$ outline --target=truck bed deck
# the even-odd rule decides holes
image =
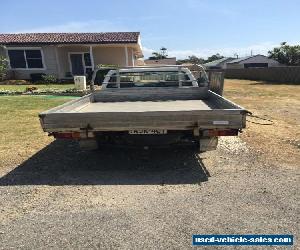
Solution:
[[[94,131],[124,131],[132,129],[158,129],[181,130],[189,130],[197,127],[202,129],[211,128],[232,128],[239,129],[245,127],[246,115],[246,110],[215,93],[210,91],[204,96],[202,90],[198,89],[177,89],[172,92],[164,89],[159,94],[157,90],[142,91],[138,94],[133,94],[127,90],[121,91],[105,91],[91,94],[41,113],[40,114],[41,123],[44,130],[48,132],[67,131],[82,131],[88,128]]]
[[[149,101],[141,102],[143,101],[129,102],[110,102],[112,103],[102,102],[91,103],[84,105],[80,108],[75,111],[76,112],[84,113],[87,112],[143,112],[166,111],[181,111],[204,110],[209,110],[211,109],[207,103],[203,100],[180,100],[176,101]]]

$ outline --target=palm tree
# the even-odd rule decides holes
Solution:
[[[167,48],[163,47],[160,48],[161,54],[161,58],[166,58],[168,56],[167,53]]]

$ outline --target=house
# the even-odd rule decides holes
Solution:
[[[176,65],[176,57],[170,57],[172,58],[156,59],[148,59],[144,60],[144,63],[147,65]]]
[[[143,57],[139,32],[108,32],[104,33],[35,33],[13,34],[0,34],[0,55],[6,56],[9,60],[9,72],[12,77],[16,79],[30,79],[31,73],[42,73],[54,75],[59,79],[66,79],[71,78],[75,75],[86,75],[93,71],[98,64],[111,64],[121,66],[133,66],[139,61],[138,59]]]
[[[207,69],[226,69],[227,67],[227,63],[233,60],[234,58],[229,57],[226,57],[216,60],[203,64],[203,66]]]
[[[251,56],[243,57],[236,59],[235,59],[227,63],[227,67],[228,69],[245,68],[269,67],[280,66],[279,62],[262,55],[255,55]]]

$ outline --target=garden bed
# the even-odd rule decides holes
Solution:
[[[81,96],[85,95],[89,93],[89,90],[79,90],[74,88],[74,84],[29,84],[19,85],[12,84],[8,85],[0,85],[0,95],[49,95],[70,96]]]

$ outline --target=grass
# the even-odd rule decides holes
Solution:
[[[246,131],[241,135],[242,140],[246,141],[250,147],[261,152],[263,156],[273,158],[275,163],[282,161],[289,164],[296,165],[300,162],[298,151],[299,151],[300,97],[300,86],[290,85],[279,85],[265,84],[253,81],[237,80],[227,80],[226,78],[224,96],[253,112],[254,114],[272,119],[275,125],[267,126],[259,125],[248,122]],[[59,97],[53,98],[45,96],[0,96],[0,171],[13,165],[19,164],[50,143],[53,139],[43,132],[40,125],[38,117],[39,112],[59,105],[72,99],[74,97]],[[69,85],[56,85],[59,87],[66,87]],[[49,88],[49,85],[38,85],[38,87],[44,86]],[[253,121],[253,118],[248,118],[249,121]],[[23,86],[13,86],[16,87],[25,87]]]
[[[242,95],[247,97],[251,96],[260,97],[264,97],[268,98],[270,97],[279,98],[283,97],[284,98],[290,97],[295,98],[300,95],[296,92],[299,91],[299,85],[283,84],[274,83],[274,84],[257,81],[242,80],[232,79],[225,79],[225,93],[233,97],[237,97]]]
[[[73,84],[31,84],[27,85],[0,85],[0,91],[6,90],[13,91],[20,91],[24,92],[25,91],[27,87],[34,87],[38,88],[38,90],[51,90],[55,89],[62,90],[72,89],[76,86]]]
[[[8,166],[17,164],[25,160],[33,154],[38,151],[52,141],[53,139],[43,132],[39,123],[38,114],[40,112],[56,106],[73,99],[73,97],[59,97],[53,98],[45,96],[0,96],[0,112],[1,116],[0,125],[0,166]]]
[[[242,80],[226,79],[225,82],[224,96],[244,107],[256,115],[273,120],[274,125],[259,125],[252,122],[264,123],[264,121],[248,117],[247,128],[241,136],[249,145],[261,152],[264,156],[272,159],[278,162],[283,162],[295,165],[300,161],[299,153],[300,137],[300,133],[299,129],[300,123],[300,85],[277,84],[273,84],[256,81]]]

